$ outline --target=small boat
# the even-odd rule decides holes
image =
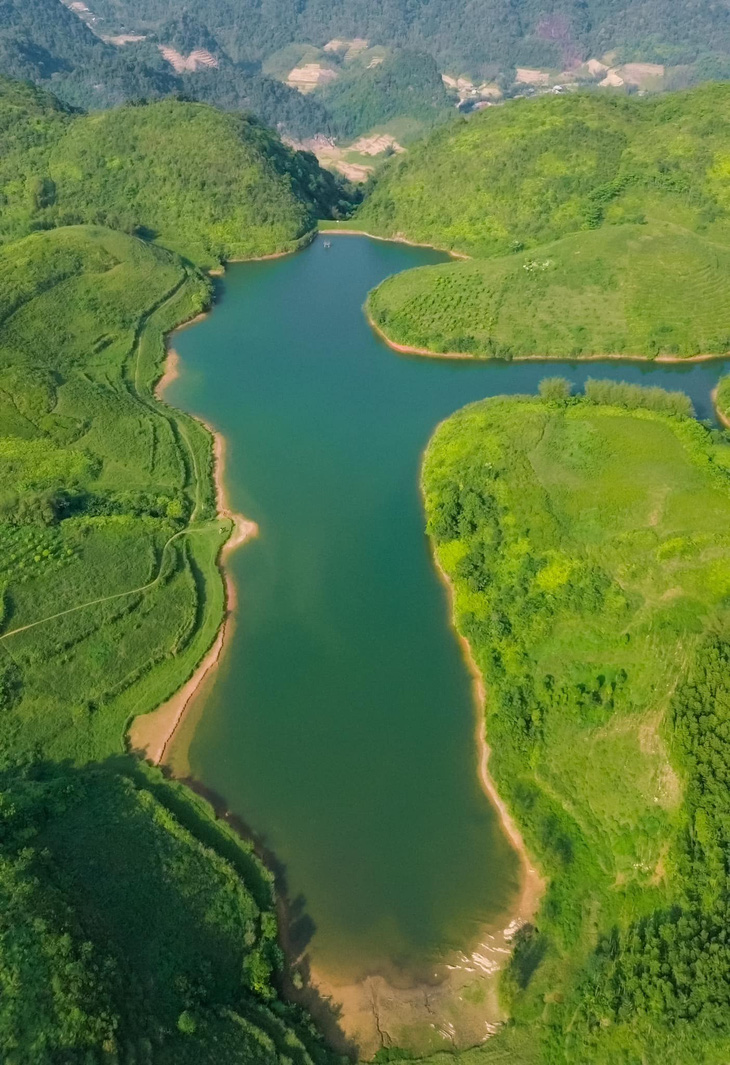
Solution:
[[[325,241],[323,242],[323,246],[326,250],[327,249],[331,248],[331,241]]]

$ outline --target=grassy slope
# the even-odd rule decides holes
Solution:
[[[517,241],[530,248],[589,226],[635,220],[638,214],[654,218],[666,217],[715,237],[729,235],[725,174],[730,136],[730,85],[718,84],[646,100],[589,93],[515,101],[480,113],[439,130],[404,156],[396,159],[356,216],[367,229],[385,236],[401,233],[410,238],[481,257],[509,252]]]
[[[0,893],[3,899],[0,1028],[2,1060],[85,1062],[309,1062],[327,1057],[296,1015],[277,1001],[270,975],[279,962],[271,880],[245,845],[213,822],[203,804],[124,754],[124,734],[130,717],[155,707],[182,684],[211,643],[224,612],[224,591],[216,560],[222,541],[210,477],[210,436],[197,422],[154,401],[150,389],[162,370],[165,332],[206,305],[210,288],[202,276],[171,253],[101,227],[71,227],[33,235],[3,248],[0,265],[0,528],[3,617],[0,635],[0,788],[3,814]],[[45,622],[43,618],[93,599],[142,587],[149,588]],[[14,628],[42,623],[12,636]]]
[[[719,807],[703,811],[702,847],[685,834],[725,758],[724,721],[726,666],[709,703],[717,718],[703,717],[703,671],[714,654],[712,641],[728,639],[729,448],[689,418],[642,409],[512,398],[487,401],[459,412],[439,427],[426,453],[423,476],[429,527],[440,561],[456,588],[456,624],[469,641],[487,683],[487,734],[494,751],[490,767],[550,880],[535,932],[521,941],[507,981],[516,1024],[483,1049],[464,1055],[464,1061],[555,1062],[721,1062],[730,1051],[726,1006],[730,987],[722,923],[712,924],[719,905],[724,913],[724,875],[713,870],[710,838],[721,844],[726,788],[719,789]],[[655,939],[637,923],[650,915],[669,931]],[[671,905],[707,929],[687,932]],[[703,767],[702,744],[712,743],[713,771]],[[615,945],[596,954],[596,945],[605,939]]]
[[[22,627],[61,609],[146,584],[162,566],[163,578],[146,596],[115,600],[12,637],[13,708],[3,729],[2,747],[8,757],[30,756],[37,748],[46,758],[84,760],[118,750],[129,714],[149,709],[173,690],[201,653],[199,634],[210,643],[222,610],[222,589],[213,563],[221,535],[204,521],[215,516],[211,495],[196,509],[201,531],[162,547],[195,512],[198,487],[194,463],[207,475],[211,452],[207,435],[190,420],[150,403],[139,362],[154,339],[159,373],[163,331],[208,303],[208,284],[169,253],[108,229],[75,227],[34,235],[6,248],[0,260],[0,288],[6,313],[0,325],[0,428],[0,504],[5,630]],[[176,650],[175,671],[168,669],[167,658]],[[143,350],[137,332],[145,320]],[[206,612],[206,596],[212,596],[212,614]]]
[[[373,315],[395,341],[436,351],[453,350],[477,354],[567,355],[618,352],[651,357],[659,352],[686,354],[727,351],[721,278],[730,238],[726,174],[730,157],[730,86],[715,85],[646,101],[589,94],[515,102],[442,129],[390,168],[356,216],[356,225],[384,236],[399,234],[494,262],[412,273],[388,281],[370,301]],[[636,225],[646,226],[646,237],[637,239]]]
[[[16,82],[0,81],[0,129],[10,130],[9,152],[4,144],[0,159],[0,189],[5,199],[0,226],[0,237],[11,240],[33,229],[80,223],[100,223],[132,233],[136,228],[202,266],[211,266],[223,259],[251,257],[293,250],[313,230],[317,213],[327,213],[339,196],[333,177],[320,169],[314,157],[291,151],[252,118],[220,112],[205,105],[168,100],[142,106],[128,106],[98,114],[71,116],[61,111],[52,96],[20,88]]]
[[[464,352],[481,356],[518,357],[536,355],[571,357],[608,354],[692,356],[701,353],[723,353],[730,347],[729,318],[730,298],[725,281],[730,267],[730,248],[669,224],[611,226],[572,235],[530,251],[490,259],[423,268],[389,278],[371,294],[367,308],[376,324],[396,343],[437,352]]]

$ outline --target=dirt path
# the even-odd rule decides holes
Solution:
[[[163,572],[165,552],[170,544],[180,537],[197,533],[210,531],[210,522],[205,525],[195,528],[187,528],[172,535],[163,545],[158,572],[153,579],[141,586],[125,591],[94,599],[37,620],[9,631],[0,636],[0,642],[13,636],[72,613],[97,605],[124,597],[145,592],[149,590],[159,583]]]

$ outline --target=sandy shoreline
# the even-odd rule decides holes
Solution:
[[[730,429],[730,418],[719,408],[717,400],[719,386],[717,384],[711,393],[711,399],[716,416],[719,422],[726,428]]]
[[[520,859],[522,882],[518,902],[513,912],[512,922],[527,923],[534,918],[546,886],[545,882],[532,862],[530,855],[521,833],[498,789],[489,771],[488,764],[491,751],[486,739],[485,716],[484,711],[487,695],[486,688],[482,674],[474,658],[470,642],[458,631],[455,612],[455,590],[452,582],[443,568],[432,544],[432,558],[439,577],[447,592],[452,626],[460,645],[464,659],[472,679],[474,704],[476,709],[475,739],[478,753],[478,777],[484,793],[498,813],[503,828]]]
[[[360,230],[343,228],[339,229],[320,229],[318,233],[326,239],[330,234],[366,237],[370,239],[390,243],[399,243],[414,247],[430,249],[446,254],[457,260],[469,260],[473,257],[466,254],[427,243],[412,241],[403,236],[385,237]]]
[[[640,362],[648,365],[685,364],[728,358],[728,353],[711,353],[685,357],[670,355],[659,355],[652,359],[641,355],[621,354],[612,353],[584,355],[574,357],[542,355],[514,355],[509,361],[515,362],[536,361],[555,364],[613,360],[631,362]],[[426,348],[401,344],[391,339],[383,329],[376,323],[366,306],[365,315],[368,323],[375,333],[393,350],[399,353],[417,355],[437,359],[462,360],[486,364],[502,361],[497,357],[479,356],[464,352],[436,352]]]
[[[173,738],[205,681],[220,662],[232,621],[232,616],[236,606],[236,587],[224,563],[231,553],[258,534],[258,524],[231,510],[225,484],[225,465],[226,445],[224,436],[201,418],[197,418],[213,436],[213,474],[216,491],[217,519],[232,522],[232,531],[221,548],[219,561],[225,584],[225,607],[224,616],[213,643],[188,680],[174,695],[155,710],[134,719],[129,730],[130,743],[134,750],[141,751],[150,762],[157,765],[163,761]],[[162,400],[165,389],[180,375],[180,356],[168,342],[167,356],[163,373],[154,390],[155,397]],[[209,312],[203,312],[178,328],[185,328],[201,320]]]

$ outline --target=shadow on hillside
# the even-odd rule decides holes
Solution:
[[[221,796],[192,777],[175,778],[164,766],[160,771],[165,778],[188,788],[212,807],[216,817],[252,846],[254,854],[274,876],[277,915],[279,927],[279,942],[286,960],[286,966],[278,981],[281,993],[285,999],[301,1007],[310,1014],[329,1046],[335,1051],[355,1061],[359,1060],[359,1047],[348,1038],[339,1026],[343,1008],[328,996],[322,994],[312,982],[311,963],[307,950],[316,930],[315,922],[306,909],[306,899],[302,894],[292,899],[289,894],[285,865],[243,818],[229,810]],[[244,876],[249,877],[236,861],[235,866]]]
[[[133,942],[145,944],[150,930],[162,944],[178,943],[180,968],[192,979],[200,964],[213,970],[223,965],[227,992],[221,1000],[224,1005],[245,1010],[245,1002],[238,1000],[239,969],[231,970],[229,944],[213,934],[184,894],[178,893],[166,873],[165,858],[138,820],[138,809],[125,806],[124,793],[108,785],[120,776],[153,796],[197,841],[219,853],[236,871],[261,909],[271,909],[273,874],[281,946],[287,961],[283,972],[273,977],[283,1000],[308,1012],[331,1050],[357,1061],[357,1047],[347,1040],[339,1025],[341,1009],[312,986],[306,950],[316,929],[303,897],[288,900],[285,869],[244,821],[226,809],[222,798],[193,780],[180,781],[130,755],[120,754],[82,768],[70,763],[37,762],[0,773],[0,791],[12,789],[26,814],[38,808],[38,831],[44,834],[44,846],[67,856],[78,868],[73,876],[90,876],[76,885],[92,909],[102,898],[114,905],[105,922],[105,933],[123,956],[129,945],[131,927]],[[142,948],[132,952],[158,1013],[173,1025],[183,1006],[153,978],[148,953]],[[309,1017],[297,1012],[286,1023],[292,1023],[305,1044],[311,1041]],[[154,919],[149,928],[150,913],[136,898],[140,885],[155,902]],[[146,1004],[132,985],[127,991],[141,1012]],[[115,869],[114,876],[97,878],[101,868]],[[89,852],[89,839],[98,840]]]

